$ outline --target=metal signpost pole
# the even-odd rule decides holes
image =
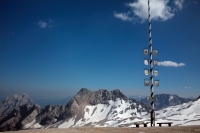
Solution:
[[[153,59],[152,54],[152,42],[151,29],[151,25],[150,10],[150,3],[149,3],[150,1],[148,0],[148,17],[149,33],[149,48],[150,64],[150,91],[151,107],[151,116],[150,114],[151,118],[151,126],[155,126],[155,120],[154,115],[155,117],[154,112],[154,96],[153,81],[153,61],[152,57]]]

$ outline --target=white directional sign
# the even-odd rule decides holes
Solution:
[[[154,70],[154,76],[158,76],[158,70]]]
[[[150,61],[148,59],[144,59],[144,64],[146,65],[150,64],[148,62]]]
[[[149,70],[148,69],[144,69],[144,73],[145,75],[149,75]]]

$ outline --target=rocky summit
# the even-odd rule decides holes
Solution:
[[[37,104],[25,93],[24,93],[20,95],[18,95],[16,94],[8,97],[3,100],[0,104],[0,115],[6,115],[10,113],[11,113],[12,110],[17,107],[20,106],[27,104],[31,105],[32,106]]]
[[[107,104],[109,100],[116,100],[117,98],[127,100],[128,98],[119,90],[109,91],[101,89],[97,91],[93,92],[94,91],[89,90],[86,88],[82,88],[69,102],[66,106],[66,108],[64,112],[61,116],[60,119],[67,119],[78,114],[78,115],[77,119],[82,116],[84,112],[83,108],[87,105]]]

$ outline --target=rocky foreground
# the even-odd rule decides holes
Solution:
[[[117,127],[109,128],[105,127],[97,128],[91,127],[93,128],[87,127],[77,128],[59,129],[56,128],[52,129],[42,129],[28,130],[10,131],[5,133],[200,133],[200,125],[198,126],[182,126],[164,127],[149,127],[131,128],[127,128]]]

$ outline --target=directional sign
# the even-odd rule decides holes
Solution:
[[[144,85],[147,86],[149,86],[150,82],[149,80],[145,79],[144,81]]]
[[[158,76],[158,70],[154,70],[154,76]]]
[[[148,55],[148,49],[144,49],[144,54],[147,55]]]
[[[159,80],[154,80],[154,84],[157,88],[159,85]]]
[[[155,59],[154,61],[154,65],[157,66],[158,66],[158,60]]]
[[[158,55],[158,50],[153,50],[153,55],[156,56]]]
[[[149,70],[148,69],[144,69],[144,73],[145,75],[149,75]]]
[[[154,97],[151,97],[152,102],[154,99]]]
[[[148,65],[149,60],[148,59],[144,59],[144,64],[147,65]]]

